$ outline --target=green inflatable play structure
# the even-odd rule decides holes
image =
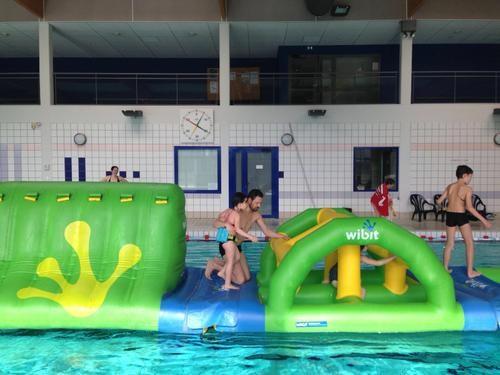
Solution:
[[[402,228],[384,219],[378,218],[359,218],[342,209],[310,209],[281,226],[279,230],[289,236],[290,240],[274,240],[265,249],[262,255],[262,265],[259,280],[261,297],[266,303],[266,331],[303,331],[306,326],[318,331],[371,332],[394,332],[434,330],[461,330],[464,324],[462,309],[455,299],[453,282],[432,251],[424,241]],[[362,271],[360,267],[360,246],[366,246],[375,256],[393,254],[398,257],[394,265],[387,265],[382,269]],[[315,264],[332,255],[336,256],[339,270],[337,289],[322,284],[324,271],[311,271]],[[407,277],[406,269],[408,265],[419,282]],[[361,300],[361,280],[366,292],[366,298]]]
[[[162,296],[176,287],[184,270],[185,250],[185,233],[184,194],[178,186],[169,184],[123,184],[85,183],[41,183],[0,183],[0,324],[0,328],[118,328],[148,330],[157,330],[160,305]]]
[[[0,329],[47,329],[60,328],[83,329],[123,329],[186,333],[199,333],[211,328],[219,331],[236,332],[409,332],[448,330],[497,330],[500,317],[500,269],[483,269],[486,276],[468,280],[464,268],[456,267],[450,276],[426,242],[405,229],[382,218],[358,217],[344,209],[334,208],[308,209],[279,226],[277,230],[289,238],[273,239],[262,250],[260,272],[237,291],[221,291],[222,280],[214,274],[208,279],[201,268],[186,267],[186,223],[184,194],[178,186],[171,184],[151,184],[51,182],[1,182],[0,187]],[[372,258],[397,257],[381,267],[365,268],[361,263],[364,248]],[[330,271],[336,269],[336,283],[330,283]]]

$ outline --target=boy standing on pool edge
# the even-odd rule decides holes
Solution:
[[[465,165],[459,165],[456,170],[457,181],[447,186],[436,203],[440,206],[444,200],[448,198],[448,203],[446,217],[446,232],[447,238],[443,256],[443,263],[446,270],[450,273],[449,263],[454,245],[456,229],[457,225],[464,240],[466,248],[467,277],[472,278],[476,277],[481,274],[473,269],[474,260],[474,247],[472,230],[467,217],[467,211],[481,221],[486,228],[491,228],[492,224],[476,211],[472,204],[472,189],[469,185],[472,178],[473,170],[469,167]]]

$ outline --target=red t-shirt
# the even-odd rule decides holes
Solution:
[[[389,207],[391,199],[389,193],[388,186],[384,183],[378,187],[373,195],[372,195],[370,200],[374,208],[376,209],[380,216],[384,216],[385,217],[389,216]]]

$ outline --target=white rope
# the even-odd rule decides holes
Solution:
[[[297,141],[293,132],[291,122],[288,123],[290,133],[293,137],[294,141],[293,143],[295,148],[296,153],[303,176],[306,186],[311,202],[312,207],[314,208],[316,207],[313,194],[311,189],[310,186],[307,175],[305,171],[305,170],[301,156],[297,143]]]

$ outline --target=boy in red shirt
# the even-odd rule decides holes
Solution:
[[[393,207],[392,198],[389,193],[389,190],[395,187],[395,181],[391,178],[387,178],[384,183],[379,186],[371,197],[370,201],[376,215],[383,217],[389,217],[389,210],[395,218],[397,215]]]

